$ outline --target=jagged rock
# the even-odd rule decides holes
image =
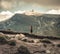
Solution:
[[[47,54],[51,53],[50,50],[46,50],[46,52]]]
[[[22,37],[21,41],[27,42],[27,37],[23,38]]]
[[[39,43],[41,41],[39,39],[35,39],[34,42],[35,43]]]
[[[25,37],[25,35],[23,34],[18,34],[14,37],[19,40]]]

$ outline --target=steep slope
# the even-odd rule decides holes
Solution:
[[[37,17],[37,18],[39,22],[40,26],[38,27],[41,27],[37,30],[40,30],[41,33],[45,35],[47,34],[48,35],[53,35],[54,37],[54,35],[58,36],[59,35],[60,36],[59,32],[60,34],[60,15],[47,14],[44,15],[40,16]]]
[[[16,14],[8,20],[4,21],[5,22],[0,22],[0,29],[11,29],[16,31],[25,32],[30,32],[30,26],[32,25],[33,26],[33,30],[34,32],[32,33],[36,34],[45,35],[51,36],[49,35],[56,36],[60,36],[60,15],[46,14],[38,16],[31,15],[33,16],[29,15],[31,16],[29,16],[22,14]]]
[[[34,17],[25,15],[23,14],[16,14],[10,19],[0,23],[1,27],[0,25],[0,29],[10,29],[23,32],[29,32],[30,27],[31,25],[34,26],[38,26],[38,24],[35,19]]]

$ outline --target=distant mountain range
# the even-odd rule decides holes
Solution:
[[[30,26],[34,27],[33,28],[33,33],[36,34],[44,35],[48,35],[51,36],[49,35],[56,36],[60,36],[60,15],[53,14],[49,14],[35,15],[31,15],[19,14],[17,13],[15,14],[7,20],[3,21],[0,22],[0,29],[10,29],[16,31],[25,32],[29,33],[30,31]]]

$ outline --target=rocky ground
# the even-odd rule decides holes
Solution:
[[[60,39],[59,39],[60,37],[57,38],[56,37],[52,39],[50,38],[50,39],[46,37],[45,38],[36,38],[36,37],[31,37],[31,36],[36,36],[31,34],[13,34],[13,35],[12,34],[3,34],[3,33],[0,33],[0,36],[4,37],[7,40],[7,42],[2,38],[2,41],[0,37],[0,54],[60,54]],[[2,44],[3,42],[4,44]],[[4,41],[3,40],[4,40]],[[5,42],[6,42],[6,43]]]

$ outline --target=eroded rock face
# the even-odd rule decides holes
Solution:
[[[57,40],[55,39],[56,40],[52,39],[54,40],[49,39],[45,38],[47,39],[43,38],[45,39],[33,38],[35,37],[31,38],[33,37],[29,37],[23,34],[18,34],[14,37],[9,38],[11,39],[7,39],[9,40],[8,43],[1,45],[0,46],[0,51],[1,53],[0,54],[60,54],[60,40],[58,38]],[[2,38],[0,40],[2,39],[2,41],[0,41],[1,44],[2,42],[5,43],[5,39],[4,38],[5,36]],[[1,37],[1,36],[0,35],[0,37]],[[9,35],[9,37],[10,37],[10,36]],[[19,38],[21,39],[18,39]],[[9,43],[9,41],[10,41],[10,42]],[[55,43],[55,44],[54,45],[54,43]]]

